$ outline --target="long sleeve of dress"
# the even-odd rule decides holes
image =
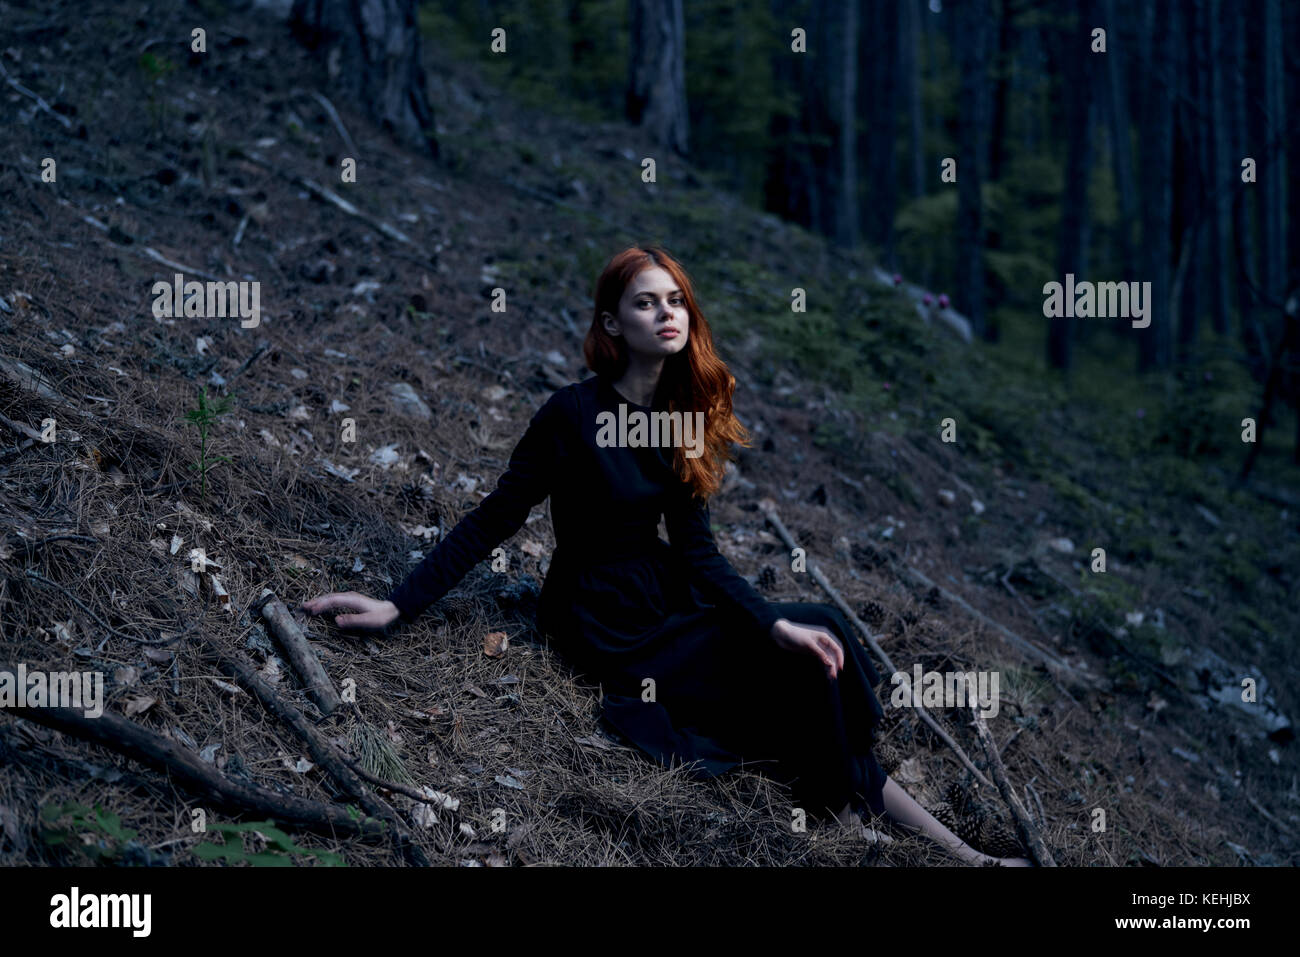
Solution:
[[[773,606],[736,572],[718,549],[711,530],[708,506],[691,499],[688,489],[674,495],[665,511],[665,523],[672,547],[688,564],[693,582],[711,599],[738,608],[766,638],[779,617]]]
[[[494,491],[460,521],[387,598],[398,608],[402,622],[411,623],[426,609],[457,584],[474,565],[486,558],[495,547],[519,531],[533,507],[550,495],[555,470],[559,465],[557,426],[560,415],[557,396],[553,395],[534,415],[525,433],[512,452],[507,469],[499,479]]]

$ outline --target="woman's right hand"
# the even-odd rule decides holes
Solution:
[[[354,591],[323,594],[301,604],[301,608],[311,614],[324,614],[331,611],[342,610],[349,613],[335,615],[334,622],[340,628],[371,630],[382,630],[399,617],[399,610],[391,601],[375,599]]]

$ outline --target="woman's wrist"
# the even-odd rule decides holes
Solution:
[[[389,632],[402,622],[402,614],[400,608],[390,599],[384,599],[381,603],[386,614],[387,619],[382,627],[384,631]]]
[[[787,619],[782,618],[778,618],[773,624],[769,632],[769,637],[775,638],[789,623]]]

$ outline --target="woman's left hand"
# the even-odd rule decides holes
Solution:
[[[837,639],[824,628],[799,624],[780,618],[772,628],[771,636],[778,646],[789,651],[812,654],[820,658],[827,670],[828,678],[835,679],[843,666],[843,649]]]

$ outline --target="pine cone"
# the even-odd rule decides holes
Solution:
[[[944,799],[937,808],[931,809],[933,816],[969,845],[982,852],[997,858],[1028,856],[1014,830],[1004,817],[979,800],[972,791],[956,780],[946,788]]]
[[[872,753],[886,774],[892,776],[903,760],[902,751],[889,740],[875,740],[872,746]]]
[[[477,618],[480,614],[480,608],[476,601],[462,594],[453,592],[446,595],[435,604],[434,610],[436,615],[444,620],[449,626],[454,627]]]
[[[426,508],[434,503],[434,494],[433,489],[430,485],[422,483],[404,483],[396,494],[400,503],[412,508]],[[439,524],[436,513],[432,518],[432,524]]]
[[[888,611],[879,601],[871,600],[862,605],[859,611],[859,617],[873,627],[879,627]]]

